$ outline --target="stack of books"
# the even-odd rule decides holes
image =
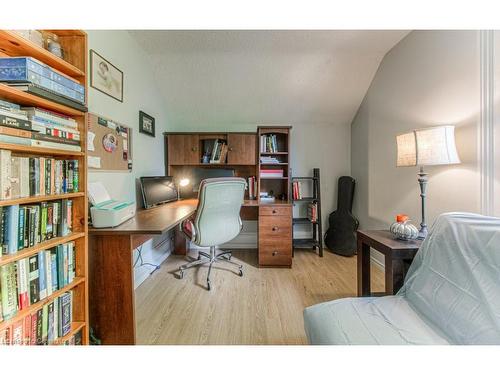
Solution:
[[[11,150],[0,150],[0,199],[8,199],[32,196],[61,194],[79,192],[79,164],[78,160],[60,160],[51,158],[39,157],[30,157],[12,156]]]
[[[0,243],[1,249],[0,256],[5,255],[13,254],[25,248],[32,247],[47,240],[57,237],[68,236],[72,230],[73,201],[67,199],[49,202],[42,202],[38,204],[24,205],[15,205],[0,207]]]
[[[78,130],[78,123],[73,119],[62,114],[34,107],[21,108],[19,105],[5,101],[0,100],[0,142],[16,144],[59,149],[78,152],[81,151],[80,134]]]
[[[313,223],[316,223],[318,219],[317,212],[317,203],[315,202],[308,204],[308,216],[309,220]]]
[[[302,193],[302,187],[300,182],[298,181],[294,181],[292,184],[292,195],[294,200],[302,199],[303,198]]]
[[[279,152],[278,147],[277,138],[275,134],[271,134],[267,135],[261,135],[260,148],[260,152],[265,153],[272,153]]]
[[[248,183],[249,199],[252,199],[250,200],[256,199],[257,185],[257,180],[255,176],[252,176],[248,178]]]
[[[59,113],[35,107],[23,107],[22,109],[26,111],[28,118],[31,122],[33,131],[38,132],[35,139],[47,142],[53,142],[65,145],[80,146],[80,133],[78,130],[78,124],[74,119]],[[78,150],[78,148],[73,148],[73,150]]]
[[[278,158],[270,156],[261,156],[260,159],[261,163],[264,164],[279,164],[280,162],[278,159]]]
[[[76,80],[67,76],[47,65],[31,57],[2,57],[0,60],[0,82],[4,82],[18,89],[76,109],[82,111],[86,111],[85,102],[85,86],[81,84]]]
[[[215,139],[214,142],[210,156],[209,163],[213,164],[226,163],[226,158],[228,150],[228,147],[224,140]]]
[[[55,343],[57,339],[61,338],[69,334],[71,330],[73,302],[73,292],[69,291],[56,298],[31,314],[26,315],[25,317],[16,321],[12,324],[0,330],[0,345],[50,345]],[[77,345],[77,340],[81,344],[81,332],[73,337],[68,339],[68,344],[73,344]]]
[[[261,168],[260,173],[261,178],[282,178],[284,175],[284,171],[281,169],[262,169]]]

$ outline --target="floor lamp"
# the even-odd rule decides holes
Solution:
[[[427,173],[424,172],[424,166],[455,164],[460,163],[455,143],[454,126],[439,126],[413,130],[414,131],[396,136],[397,146],[397,166],[419,166],[418,180],[420,189],[422,220],[420,225],[419,238],[422,239],[426,237],[428,233],[425,215],[426,207],[426,189],[428,181]]]

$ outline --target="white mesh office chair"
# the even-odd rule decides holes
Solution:
[[[181,225],[183,233],[196,245],[202,247],[210,247],[210,254],[199,251],[198,259],[183,265],[179,269],[179,275],[182,279],[185,269],[209,263],[209,268],[207,276],[207,289],[211,290],[210,276],[213,264],[219,260],[223,260],[238,266],[239,276],[243,276],[242,265],[231,261],[231,251],[222,251],[217,254],[216,247],[233,239],[240,233],[242,226],[240,211],[244,198],[246,183],[243,178],[230,177],[228,178],[213,178],[203,180],[200,185],[198,206],[194,218],[187,219]]]

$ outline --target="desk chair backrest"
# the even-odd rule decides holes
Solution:
[[[431,231],[419,250],[410,268],[403,287],[398,294],[406,296],[415,309],[448,336],[451,342],[458,344],[500,344],[500,219],[467,213],[450,213],[439,216]]]
[[[193,242],[199,246],[206,247],[220,245],[233,239],[240,233],[242,226],[240,215],[240,211],[244,198],[244,194],[246,182],[243,178],[229,177],[227,178],[216,178],[206,179],[200,184],[199,195],[199,201],[195,219],[193,223],[196,235]]]

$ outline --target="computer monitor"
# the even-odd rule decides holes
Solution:
[[[149,208],[172,201],[177,200],[178,196],[176,187],[172,176],[152,176],[150,177],[142,177],[140,178],[143,201],[145,209]]]

